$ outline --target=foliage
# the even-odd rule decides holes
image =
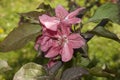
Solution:
[[[14,50],[18,49],[22,47],[28,42],[32,40],[35,40],[36,34],[38,37],[38,35],[41,30],[40,26],[38,25],[34,25],[25,23],[19,26],[15,29],[9,34],[9,38],[8,36],[0,45],[0,49],[2,49],[0,51],[3,52]],[[16,46],[13,46],[14,45]]]
[[[28,63],[24,65],[15,75],[13,80],[39,80],[37,79],[43,80],[42,77],[39,77],[45,75],[46,73],[43,67],[40,65],[33,63]]]
[[[120,21],[119,16],[118,18],[119,14],[119,9],[118,5],[111,3],[107,3],[103,5],[98,8],[92,18],[89,19],[89,21],[96,21],[104,19],[109,19],[114,22],[119,23]],[[109,16],[108,14],[109,12]],[[98,17],[98,15],[99,15],[99,16]]]
[[[0,66],[1,64],[0,69],[0,73],[4,73],[6,71],[11,70],[11,68],[8,64],[7,61],[1,60],[0,61]]]

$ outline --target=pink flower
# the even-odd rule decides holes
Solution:
[[[57,63],[57,61],[53,59],[50,59],[48,63],[47,62],[47,66],[49,69]]]
[[[44,35],[44,34],[40,37],[38,38],[36,43],[35,48],[38,49],[38,45],[42,46],[41,47],[41,49],[44,53],[45,51],[45,57],[49,58],[53,58],[60,55],[63,62],[67,62],[67,61],[71,60],[71,59],[73,55],[73,49],[79,48],[83,46],[85,44],[85,40],[79,35],[81,34],[75,33],[70,33],[70,31],[66,29],[69,29],[63,26],[61,26],[58,30],[56,35],[50,35],[52,36],[48,35]]]
[[[111,0],[111,2],[116,3],[119,1],[117,0]]]
[[[50,30],[55,31],[57,31],[58,25],[62,24],[61,23],[68,26],[72,24],[80,23],[81,21],[81,19],[76,17],[77,15],[83,8],[80,8],[70,13],[68,13],[68,11],[64,9],[61,5],[57,6],[55,10],[56,16],[57,17],[50,17],[50,16],[43,14],[45,15],[39,16],[39,19],[42,25],[45,25],[43,26]]]
[[[40,48],[43,52],[45,52],[52,46],[53,40],[48,36],[44,35],[39,37],[38,37],[35,45],[35,49],[38,50],[39,46]]]
[[[47,15],[43,14],[45,15],[39,16],[39,18],[42,25],[43,25],[42,30],[42,36],[38,37],[35,45],[35,49],[38,50],[39,48],[45,53],[45,57],[50,58],[51,60],[57,57],[57,56],[61,56],[61,60],[64,62],[66,62],[72,59],[74,51],[74,49],[82,47],[84,44],[85,46],[85,41],[81,35],[77,33],[71,33],[70,28],[72,24],[75,24],[81,22],[81,19],[76,17],[80,10],[84,9],[82,8],[80,8],[70,13],[61,6],[60,5],[55,9],[56,17],[51,17]],[[51,66],[55,64],[53,63],[55,62],[51,61],[48,63],[48,67],[52,67]]]

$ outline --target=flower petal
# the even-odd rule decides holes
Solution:
[[[41,23],[42,24],[48,29],[54,31],[58,30],[57,29],[58,24],[59,26],[60,21],[55,17],[50,17],[46,15],[41,15],[43,16],[39,16],[39,19]]]
[[[79,48],[83,46],[84,44],[85,46],[85,41],[82,37],[82,36],[79,35],[81,34],[77,34],[73,33],[74,34],[70,34],[68,37],[70,45],[71,43],[72,48]]]
[[[35,47],[36,50],[38,50],[39,46],[43,52],[45,52],[51,47],[53,43],[52,39],[49,38],[51,37],[46,36],[42,35],[44,36],[39,37],[36,42]]]
[[[48,63],[47,62],[47,66],[49,69],[57,63],[57,61],[53,59],[50,59]]]
[[[61,52],[62,60],[63,62],[67,62],[67,61],[71,60],[71,59],[73,55],[73,51],[72,47],[68,44],[65,44]]]
[[[41,44],[42,45],[43,45],[51,38],[47,36],[45,36],[44,35],[40,37],[37,42]]]
[[[78,9],[68,14],[69,15],[65,18],[72,18],[77,16],[80,11],[84,9],[85,8],[78,8]]]
[[[81,22],[81,19],[79,18],[72,18],[68,19],[64,22],[67,24],[76,24]]]
[[[41,44],[41,40],[44,38],[42,36],[38,36],[38,38],[36,40],[35,47],[34,47],[37,51],[40,46]]]
[[[63,25],[62,22],[60,26],[62,35],[66,35],[66,36],[70,34],[71,33],[70,28],[71,27],[66,25],[66,27],[64,23]]]
[[[51,47],[53,43],[52,39],[48,39],[50,40],[46,41],[46,43],[40,46],[42,51],[45,52],[48,50],[49,50],[50,46]]]
[[[51,50],[48,50],[48,51],[45,56],[45,57],[52,58],[58,55],[60,50],[60,47],[56,46],[54,46],[49,49]]]
[[[67,10],[66,10],[60,5],[58,5],[55,10],[56,16],[57,17],[61,19],[64,19],[68,14]]]

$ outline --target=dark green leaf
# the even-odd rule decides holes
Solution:
[[[30,12],[23,13],[19,13],[20,15],[25,21],[29,21],[31,23],[39,23],[39,16],[40,16],[46,12],[41,11],[43,12],[34,11],[30,11]],[[23,20],[23,22],[24,22],[24,21]]]
[[[20,15],[26,17],[31,18],[37,20],[38,20],[39,16],[43,14],[44,14],[44,12],[32,11],[24,13],[19,13]]]
[[[51,6],[49,4],[45,4],[44,2],[40,4],[37,8],[38,9],[49,10],[53,10]]]
[[[49,70],[49,75],[53,75],[57,74],[58,70],[61,68],[62,64],[62,62],[61,61],[57,61],[56,64],[53,65]]]
[[[0,50],[1,52],[5,52],[14,50],[22,48],[24,45],[30,41],[35,39],[37,35],[38,36],[40,33],[41,29],[40,25],[32,24],[25,23],[21,25],[19,25],[21,26],[16,28],[11,32],[10,32],[8,36],[0,43]]]
[[[104,27],[100,26],[98,27],[97,27],[91,31],[88,33],[90,33],[104,37],[112,39],[120,43],[120,40],[117,36],[117,35],[105,29]]]
[[[84,65],[85,63],[85,65],[89,63],[88,48],[88,44],[86,42],[85,45],[80,48],[75,50],[76,55],[75,53],[76,60],[77,60],[76,62],[79,64],[81,65],[82,63]],[[79,61],[81,62],[77,62],[78,60]]]
[[[44,2],[40,4],[37,8],[37,9],[41,9],[45,11],[45,13],[53,15],[54,9],[52,8],[50,4]]]
[[[81,57],[81,62],[78,64],[83,67],[89,66],[88,65],[90,62],[91,61],[87,58]]]
[[[47,80],[47,78],[50,79],[46,76],[44,75],[46,75],[46,71],[43,67],[43,66],[37,64],[30,62],[32,63],[28,63],[24,65],[23,66],[15,75],[13,80]]]
[[[90,60],[87,53],[82,52],[84,53],[82,53],[80,49],[80,51],[76,50],[78,51],[74,53],[76,53],[74,56],[76,57],[72,60],[74,61],[73,64],[74,65],[81,66],[82,67],[86,67],[90,62]]]
[[[99,62],[99,60],[94,56],[93,58],[87,66],[88,68],[92,68],[96,66]]]
[[[36,23],[39,24],[39,16],[41,16],[43,14],[53,14],[54,11],[52,7],[51,9],[51,6],[49,4],[41,3],[37,9],[36,11],[32,11],[23,13],[19,13],[21,17],[21,19],[19,23],[26,22],[32,23]],[[40,9],[41,9],[41,11],[37,10]]]
[[[89,41],[94,35],[90,33],[86,32],[87,33],[83,33],[82,35],[86,41]]]
[[[120,14],[119,7],[117,4],[111,3],[107,3],[105,4],[104,4],[98,8],[92,18],[89,19],[89,21],[96,21],[94,22],[99,21],[104,19],[108,19],[112,21],[120,24],[120,17],[119,12]]]
[[[73,67],[75,68],[70,68],[66,70],[63,72],[61,80],[79,80],[83,75],[87,75],[88,73],[88,71],[80,67]]]
[[[0,61],[0,73],[3,73],[9,70],[11,70],[11,68],[8,64],[7,61],[1,60]]]
[[[83,55],[81,56],[89,59],[88,52],[88,44],[86,43],[85,45],[81,47],[80,53]]]
[[[102,68],[98,67],[94,67],[90,69],[89,68],[89,73],[92,75],[99,77],[115,77],[115,74],[109,73],[103,70]]]

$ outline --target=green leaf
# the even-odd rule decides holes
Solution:
[[[67,7],[68,5],[68,1],[66,0],[44,0],[44,3],[48,4],[53,8],[57,8],[55,7],[61,4],[62,6]]]
[[[94,56],[93,58],[87,66],[87,68],[92,68],[96,66],[100,61]]]
[[[24,13],[19,13],[21,16],[33,19],[38,20],[39,20],[39,16],[43,14],[44,12],[32,11]]]
[[[44,67],[35,63],[29,62],[31,63],[28,63],[24,65],[23,64],[23,68],[22,66],[21,68],[15,75],[13,79],[14,80],[46,80],[47,76],[45,76],[46,72],[47,71],[43,68]]]
[[[104,19],[108,19],[119,24],[120,24],[120,17],[119,12],[120,14],[119,7],[117,4],[111,3],[107,3],[105,4],[104,4],[97,9],[95,13],[89,20],[90,21],[94,21],[94,22],[103,20]]]
[[[49,70],[49,75],[56,75],[58,71],[62,66],[62,62],[61,61],[57,61]]]
[[[42,3],[36,8],[38,9],[42,9],[45,13],[50,15],[53,16],[55,15],[54,10],[49,3],[46,3],[46,1]],[[50,3],[52,3],[51,0]]]
[[[81,52],[82,57],[88,58],[89,60],[88,51],[88,44],[86,43],[85,45],[81,47],[80,54]]]
[[[88,41],[94,36],[94,35],[90,33],[86,32],[86,33],[81,34],[87,42]]]
[[[114,77],[115,78],[116,77],[115,74],[113,74],[109,72],[103,71],[105,70],[100,67],[94,67],[88,70],[90,74],[98,77]]]
[[[53,11],[55,10],[49,5],[51,4],[47,4],[44,2],[40,4],[37,8],[38,9],[42,9],[46,11],[44,12]]]
[[[88,65],[90,62],[90,60],[86,58],[81,57],[81,63],[79,63],[79,65],[84,67],[88,66]]]
[[[9,34],[0,44],[0,50],[1,52],[5,52],[14,50],[22,48],[24,45],[30,41],[35,39],[40,33],[41,29],[40,25],[33,24],[23,23],[23,24],[16,28],[11,32]]]
[[[93,29],[93,30],[88,33],[90,33],[104,37],[115,40],[116,41],[120,43],[120,40],[117,36],[117,35],[105,29],[104,27],[100,26]]]
[[[7,61],[3,60],[0,60],[0,73],[3,73],[9,70],[11,70],[11,68],[8,64]]]
[[[35,23],[39,24],[39,16],[40,16],[46,12],[44,11],[40,11],[42,12],[36,11],[31,11],[29,12],[24,13],[20,13],[18,14],[22,17],[21,18],[19,23],[26,22]]]
[[[70,68],[64,71],[62,75],[61,80],[79,80],[83,75],[87,75],[88,73],[88,71],[80,67],[73,67],[75,68]]]
[[[44,14],[51,14],[52,15],[54,11],[53,7],[52,9],[51,6],[49,4],[41,3],[37,8],[35,11],[32,11],[23,13],[19,13],[19,14],[21,17],[19,24],[20,22],[20,24],[24,22],[34,23],[39,24],[39,16],[40,16]]]

